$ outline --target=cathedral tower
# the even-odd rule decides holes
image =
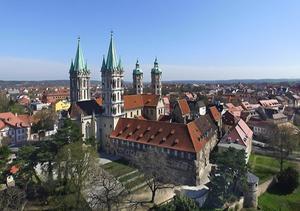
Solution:
[[[70,97],[71,103],[74,103],[80,101],[90,100],[90,70],[88,70],[87,65],[84,60],[83,54],[80,45],[80,38],[78,38],[78,42],[76,54],[74,63],[72,59],[69,72],[70,78]]]
[[[133,71],[133,87],[135,94],[143,94],[143,73],[141,69],[140,68],[139,61],[137,60],[135,69]]]
[[[162,73],[158,65],[157,57],[156,59],[155,57],[154,66],[151,71],[151,85],[153,92],[153,94],[160,95],[161,97],[162,93],[162,86],[161,77]]]
[[[102,83],[102,95],[104,110],[104,115],[108,117],[121,117],[124,113],[124,105],[123,96],[124,92],[123,79],[123,68],[121,62],[121,58],[118,63],[112,33],[111,37],[107,57],[107,59],[103,58],[101,71]]]

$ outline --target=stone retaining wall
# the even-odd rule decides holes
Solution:
[[[262,195],[263,193],[267,191],[267,189],[275,183],[275,176],[273,176],[273,177],[263,183],[259,185],[258,186],[258,196]]]

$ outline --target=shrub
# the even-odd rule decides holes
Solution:
[[[294,168],[290,167],[289,167],[283,171],[279,174],[277,178],[278,178],[278,182],[276,185],[280,191],[281,191],[286,194],[293,192],[293,190],[297,188],[299,184],[298,177],[299,179],[299,173]]]
[[[171,202],[165,205],[158,207],[156,206],[152,208],[152,210],[161,211],[196,211],[200,210],[200,209],[195,202],[191,199],[187,197],[183,196],[174,196],[174,200]]]

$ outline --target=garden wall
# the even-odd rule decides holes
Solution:
[[[275,176],[273,176],[273,177],[263,183],[259,185],[258,186],[258,196],[262,195],[263,193],[267,191],[267,189],[275,183]]]

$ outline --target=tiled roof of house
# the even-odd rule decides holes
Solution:
[[[253,133],[252,131],[245,122],[241,119],[232,129],[228,131],[228,132],[221,140],[222,143],[234,143],[242,145],[247,147],[247,146],[252,143],[248,143],[248,139],[252,139]]]
[[[252,137],[253,136],[253,132],[245,122],[244,120],[243,122],[242,118],[238,123],[239,127],[245,132],[248,137]]]
[[[160,99],[160,97],[159,95],[151,94],[142,94],[138,95],[124,95],[124,109],[126,110],[130,110],[145,107],[153,107],[157,106]]]
[[[22,120],[22,119],[10,112],[6,112],[4,113],[0,113],[0,120],[7,125],[14,127],[28,127],[30,126],[27,122]]]
[[[250,104],[249,102],[245,101],[241,103],[241,106],[246,110],[252,110],[257,108],[261,105],[259,104]]]
[[[23,122],[28,125],[30,125],[35,122],[34,118],[28,114],[21,114],[17,116],[19,117],[18,118]]]
[[[223,124],[229,125],[233,125],[238,121],[238,117],[235,116],[231,113],[233,112],[227,111],[222,115],[222,120]]]
[[[144,107],[143,98],[142,100],[142,95],[124,95],[124,109],[126,110],[130,110]]]
[[[185,115],[190,113],[191,112],[188,104],[186,100],[185,99],[181,99],[177,101],[178,103],[178,105],[180,109],[182,115]]]
[[[159,95],[151,94],[142,94],[142,98],[143,100],[144,106],[154,107],[157,106],[160,99],[160,96]]]
[[[275,107],[279,106],[279,104],[278,100],[274,99],[270,99],[268,100],[260,100],[259,103],[264,107]]]
[[[6,124],[4,123],[5,122],[0,119],[0,130],[1,130],[6,127]]]
[[[215,131],[212,123],[211,127],[207,126],[208,120],[203,120],[207,123],[200,123],[201,120],[193,121],[188,124],[184,124],[164,122],[145,120],[125,118],[120,118],[114,131],[112,132],[110,137],[118,139],[125,140],[137,143],[150,145],[159,147],[172,149],[181,151],[192,152],[198,152],[202,149],[209,139],[208,139]],[[210,127],[208,131],[209,132],[203,131],[206,127]]]
[[[162,98],[165,105],[169,105],[170,103],[169,97],[165,96]]]
[[[85,101],[80,101],[76,103],[71,104],[70,108],[69,109],[69,113],[71,117],[76,117],[82,114],[85,115],[91,115],[94,113],[95,115],[100,114],[101,114],[103,110],[101,106],[95,101],[97,100],[89,100]]]
[[[12,174],[16,174],[19,170],[20,168],[18,166],[14,165],[10,168],[10,173]]]
[[[214,121],[219,121],[221,119],[221,115],[217,108],[214,106],[213,106],[209,108],[210,113]]]

